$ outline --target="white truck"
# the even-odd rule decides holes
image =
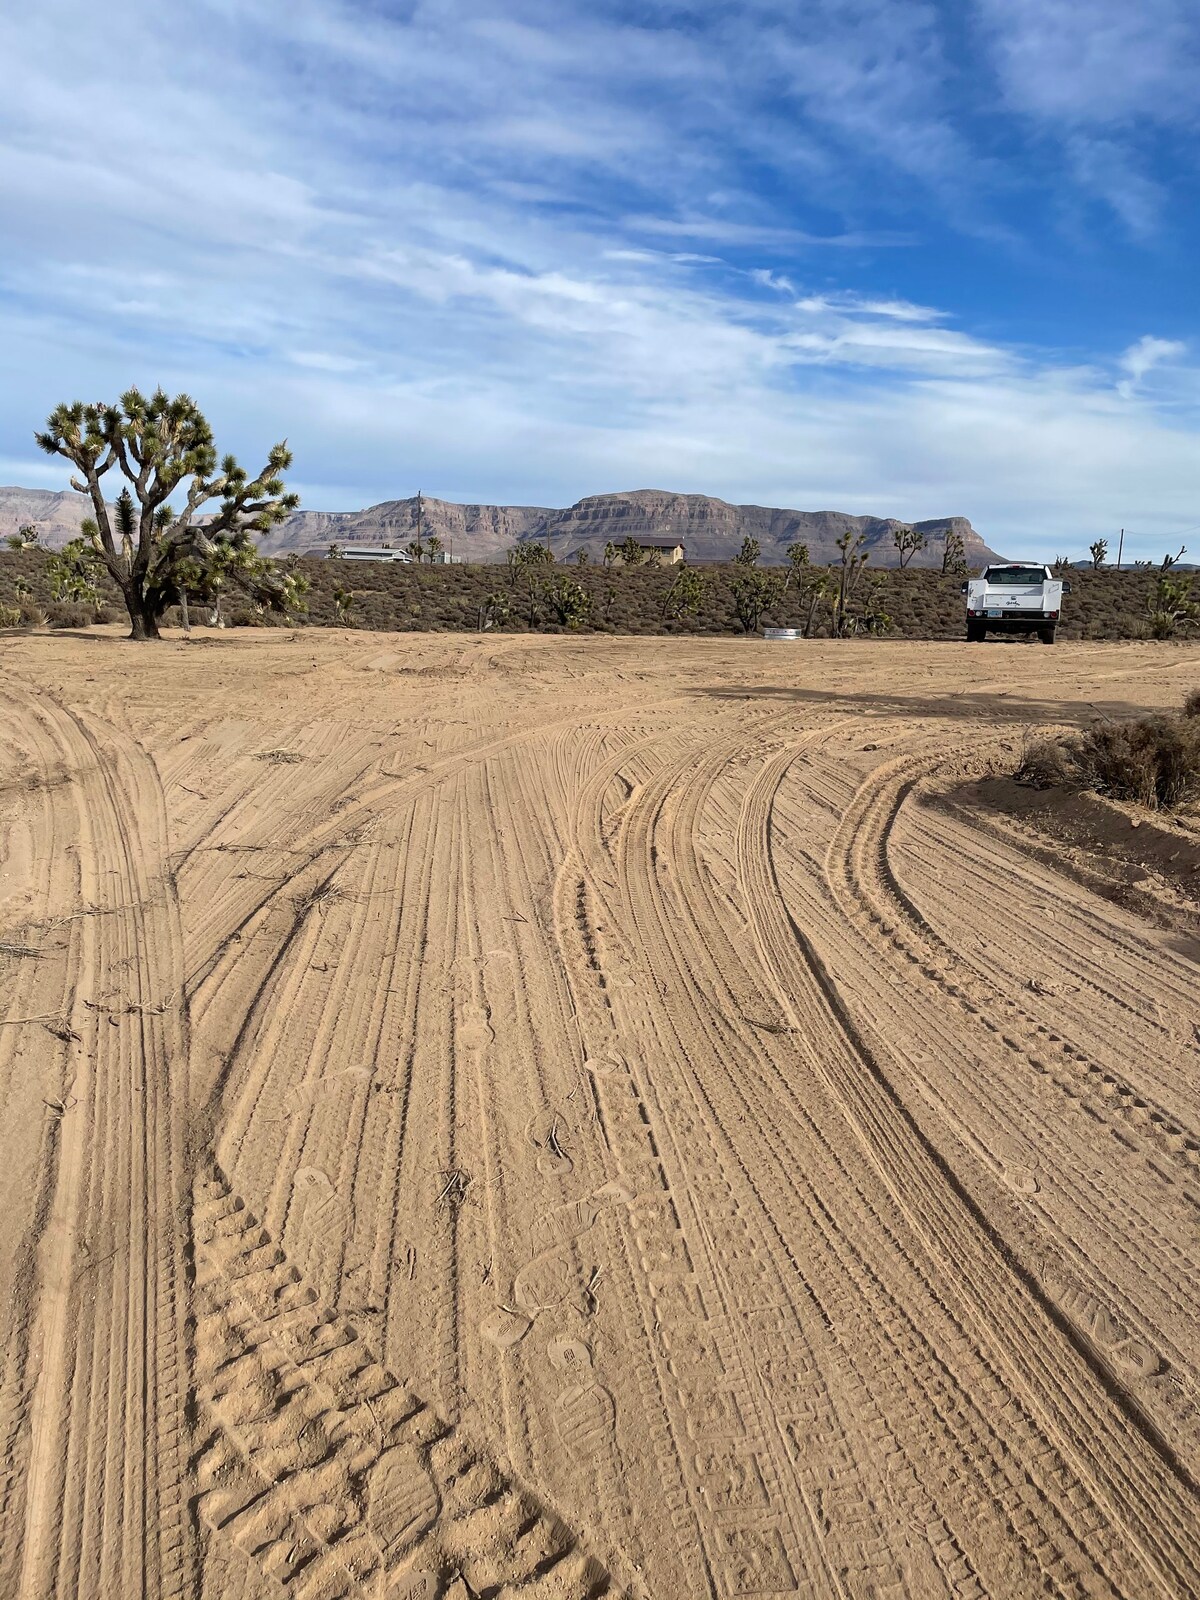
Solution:
[[[1035,634],[1044,644],[1053,644],[1060,615],[1063,595],[1070,593],[1070,585],[1055,577],[1049,566],[1030,563],[1006,563],[989,565],[980,577],[970,579],[961,586],[966,599],[966,638],[968,642],[982,642],[989,632]]]

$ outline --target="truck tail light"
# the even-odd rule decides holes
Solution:
[[[1057,620],[1060,613],[1056,610],[1051,610],[1048,614],[1051,620]]]
[[[973,608],[968,608],[967,613],[968,618],[972,618],[976,616],[976,612]]]

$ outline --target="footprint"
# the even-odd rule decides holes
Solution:
[[[378,1541],[386,1563],[392,1565],[434,1521],[440,1509],[440,1496],[429,1473],[409,1446],[397,1446],[385,1452],[370,1470],[367,1482],[367,1523]]]
[[[539,1254],[569,1242],[586,1232],[593,1226],[599,1214],[599,1207],[585,1198],[552,1209],[536,1219],[531,1230],[531,1243],[534,1254]]]
[[[526,1135],[532,1147],[538,1151],[536,1162],[537,1169],[544,1177],[560,1177],[569,1175],[574,1170],[574,1163],[562,1147],[563,1118],[554,1108],[548,1108],[534,1115],[526,1126]]]
[[[556,1154],[550,1151],[544,1151],[537,1157],[536,1166],[540,1174],[546,1177],[560,1177],[569,1175],[573,1170],[573,1162],[571,1158],[562,1153]]]
[[[612,1448],[615,1434],[615,1404],[611,1393],[595,1381],[584,1384],[574,1385],[563,1392],[557,1401],[555,1419],[559,1435],[570,1454],[577,1459],[586,1461]]]
[[[438,1575],[428,1570],[403,1574],[387,1591],[388,1600],[437,1600],[440,1585]]]
[[[581,1289],[577,1274],[568,1258],[559,1254],[547,1254],[538,1257],[521,1269],[514,1281],[513,1297],[519,1307],[531,1317],[540,1311],[561,1304],[573,1296],[581,1296]]]
[[[462,1019],[457,1031],[457,1039],[466,1049],[478,1051],[487,1049],[495,1040],[495,1034],[490,1024],[485,1009],[475,1005],[468,1005],[463,1008]]]
[[[1152,1348],[1141,1341],[1133,1338],[1128,1338],[1114,1345],[1111,1353],[1115,1363],[1132,1376],[1140,1378],[1148,1378],[1156,1375],[1163,1367],[1162,1360]]]
[[[548,1342],[547,1353],[552,1366],[557,1370],[571,1372],[577,1376],[585,1372],[592,1372],[592,1361],[591,1354],[586,1344],[579,1340],[573,1339],[566,1335],[557,1335]]]
[[[635,1197],[634,1191],[619,1180],[611,1180],[592,1192],[592,1199],[606,1204],[617,1205],[630,1203]]]
[[[603,1052],[597,1056],[586,1059],[584,1065],[586,1070],[598,1077],[609,1077],[629,1073],[629,1067],[625,1057],[615,1049]]]
[[[481,1324],[481,1334],[491,1343],[502,1350],[510,1348],[520,1341],[532,1325],[529,1317],[504,1307],[497,1307]]]
[[[1033,1195],[1039,1192],[1039,1185],[1036,1170],[1032,1167],[1019,1164],[1012,1164],[1004,1166],[1003,1173],[1004,1181],[1018,1193],[1025,1195]]]

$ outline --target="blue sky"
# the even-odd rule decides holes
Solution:
[[[40,0],[0,19],[5,94],[0,99],[0,482],[60,487],[65,475],[32,447],[31,432],[58,399],[114,396],[131,382],[189,390],[248,465],[286,433],[305,505],[338,510],[423,490],[448,499],[564,505],[588,493],[645,486],[704,492],[739,501],[921,518],[960,513],[1009,554],[1074,552],[1125,524],[1128,555],[1200,544],[1200,100],[1200,7],[1192,0],[765,0],[701,4],[590,0],[192,0],[188,5]]]

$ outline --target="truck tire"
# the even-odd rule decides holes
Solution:
[[[966,641],[970,643],[984,642],[986,630],[982,622],[968,621],[966,627]]]
[[[1055,642],[1056,631],[1054,626],[1048,626],[1037,630],[1039,640],[1044,644],[1052,646]]]

